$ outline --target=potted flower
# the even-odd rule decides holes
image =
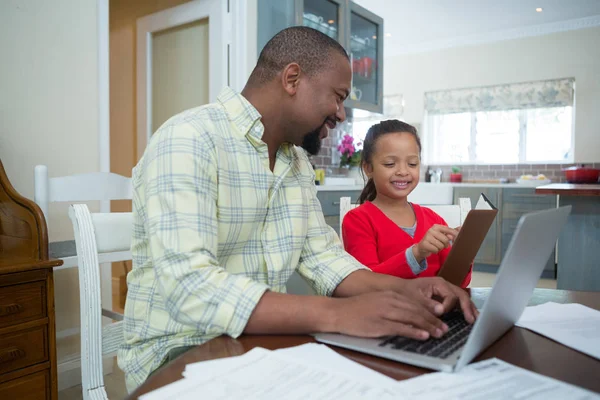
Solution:
[[[355,146],[354,139],[351,135],[347,134],[343,136],[341,143],[340,143],[337,148],[341,156],[340,161],[340,168],[347,169],[349,177],[353,177],[357,183],[362,183],[363,179],[360,175],[359,166],[360,166],[362,150],[358,148],[362,147],[362,143],[358,142]]]
[[[450,182],[458,183],[462,182],[462,174],[460,168],[457,166],[452,166],[451,171],[452,169],[452,173],[450,175]]]

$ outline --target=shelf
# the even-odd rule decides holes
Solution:
[[[370,77],[372,78],[367,78],[363,76],[353,73],[353,83],[356,84],[363,86],[364,85],[375,85],[377,82],[376,76]]]

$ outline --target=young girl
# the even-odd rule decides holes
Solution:
[[[442,218],[430,209],[408,202],[407,197],[419,183],[421,143],[416,131],[413,126],[397,120],[388,120],[372,126],[367,133],[363,147],[361,164],[368,181],[358,200],[360,205],[346,214],[342,224],[342,232],[345,249],[360,262],[376,272],[388,274],[407,279],[436,276],[451,249],[450,243],[458,233],[456,229],[449,228]],[[461,286],[465,287],[469,284],[471,277],[470,271]]]

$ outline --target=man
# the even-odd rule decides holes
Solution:
[[[316,30],[295,26],[278,33],[265,47],[241,95],[226,88],[215,103],[184,112],[168,120],[154,135],[133,173],[133,269],[128,278],[128,293],[125,311],[125,344],[119,353],[119,364],[126,374],[128,389],[133,390],[164,363],[191,347],[223,334],[236,338],[242,334],[297,334],[315,332],[336,332],[364,336],[401,335],[423,339],[441,336],[448,328],[436,317],[459,302],[468,321],[473,322],[476,311],[465,292],[437,278],[407,281],[371,272],[342,250],[337,234],[325,223],[314,185],[314,172],[303,149],[315,155],[329,130],[345,118],[343,103],[351,90],[351,71],[347,53],[338,43]],[[322,296],[298,296],[285,294],[286,282],[296,269]]]

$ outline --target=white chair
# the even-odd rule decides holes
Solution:
[[[132,213],[90,213],[86,204],[74,204],[69,207],[69,216],[72,222],[74,231],[79,270],[80,309],[81,325],[81,366],[83,399],[107,399],[103,377],[103,355],[107,356],[115,353],[123,340],[122,320],[123,316],[108,310],[103,310],[101,304],[100,265],[109,253],[114,261],[131,260],[130,250],[132,229]],[[118,322],[102,325],[102,315]],[[114,254],[122,254],[125,258],[116,260]]]
[[[131,178],[112,173],[104,173],[100,172],[50,178],[48,176],[48,168],[44,165],[36,165],[34,172],[34,200],[42,210],[47,223],[49,202],[76,202],[95,201],[128,200],[132,199],[132,191]],[[74,241],[49,242],[49,252],[51,258],[58,258],[63,260],[63,265],[54,269],[58,270],[77,266],[77,260]],[[101,262],[112,262],[122,258],[124,254],[104,254]]]

